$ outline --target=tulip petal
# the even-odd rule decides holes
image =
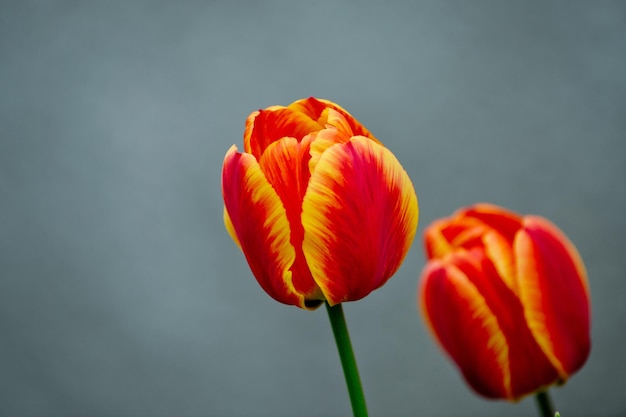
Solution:
[[[289,269],[295,259],[296,253],[290,242],[290,229],[285,210],[280,199],[265,177],[253,155],[237,152],[237,148],[233,145],[226,154],[222,171],[222,191],[225,204],[225,222],[227,228],[242,250],[249,264],[253,274],[261,286],[271,297],[283,303],[305,307],[304,297],[297,292],[292,281],[292,273]]]
[[[309,136],[312,140],[310,151],[311,156],[309,164],[309,171],[312,173],[315,169],[322,155],[330,146],[341,143],[346,143],[354,136],[350,127],[343,116],[333,109],[327,109],[328,115],[329,115],[326,128]]]
[[[376,142],[380,143],[365,127],[348,112],[343,108],[337,104],[325,99],[319,99],[312,97],[299,100],[289,105],[289,108],[303,113],[308,115],[311,119],[316,120],[319,124],[323,126],[329,123],[330,113],[324,111],[328,109],[331,109],[341,114],[352,132],[353,132],[351,136],[364,136],[370,138]],[[331,120],[330,124],[333,124]]]
[[[491,204],[485,203],[480,203],[462,211],[462,216],[478,219],[488,227],[495,230],[502,235],[512,244],[516,234],[520,228],[522,219],[519,215],[513,212]]]
[[[245,152],[250,153],[259,160],[267,147],[272,143],[284,137],[292,137],[300,140],[305,136],[312,132],[316,132],[324,128],[324,124],[319,123],[308,115],[286,107],[275,106],[270,108],[252,113],[247,120],[244,135],[244,148]]]
[[[365,137],[353,137],[349,142],[332,146],[325,151],[311,176],[303,202],[302,222],[304,229],[303,250],[314,279],[322,290],[329,304],[334,305],[340,302],[358,300],[385,283],[399,267],[408,250],[416,232],[418,216],[418,204],[410,179],[393,154],[382,146]]]
[[[515,260],[512,246],[504,236],[492,230],[483,234],[483,240],[485,255],[490,259],[497,271],[499,276],[509,289],[517,295],[519,291],[518,284],[516,277]]]
[[[223,214],[223,218],[226,230],[239,248],[242,249],[241,244],[238,237],[231,219],[226,208],[227,207],[224,207]]]
[[[435,260],[427,264],[422,274],[420,293],[423,314],[428,325],[442,347],[457,365],[470,386],[479,393],[489,398],[510,397],[510,371],[508,365],[508,345],[500,329],[496,318],[489,309],[485,299],[462,271],[452,264]]]
[[[282,201],[291,225],[300,224],[300,215],[302,208],[302,201],[307,188],[310,176],[308,165],[310,157],[310,141],[308,135],[301,142],[291,137],[286,137],[276,141],[268,146],[259,161],[260,168]]]
[[[525,315],[529,326],[539,344],[553,365],[558,370],[562,381],[582,366],[588,357],[590,346],[590,334],[589,293],[585,269],[581,259],[574,246],[558,228],[544,218],[529,216],[524,218],[524,224],[515,241],[515,250],[518,261],[517,272],[520,288],[520,297],[525,307]]]
[[[444,236],[444,231],[449,222],[448,219],[441,219],[434,221],[428,226],[426,228],[423,233],[424,239],[424,251],[425,249],[427,259],[434,259],[441,258],[450,253],[454,249],[449,240]]]
[[[495,268],[488,258],[484,257],[480,249],[468,252],[458,252],[442,260],[431,261],[424,270],[421,287],[421,299],[425,317],[443,347],[457,364],[469,384],[480,394],[490,398],[501,398],[516,399],[556,380],[558,375],[535,341],[523,318],[523,308],[516,296],[499,277]]]
[[[259,162],[262,171],[282,202],[288,220],[291,233],[290,242],[295,249],[296,255],[294,262],[290,269],[292,273],[292,280],[295,290],[307,299],[307,306],[314,308],[320,305],[324,298],[322,292],[313,279],[302,249],[302,244],[304,232],[301,222],[302,202],[310,177],[308,167],[310,143],[308,135],[300,143],[294,138],[287,137],[274,142],[268,146]]]
[[[483,245],[483,233],[487,230],[484,224],[476,219],[465,217],[455,217],[438,220],[429,225],[424,233],[426,254],[429,259],[440,258],[459,248],[469,249]]]
[[[455,214],[453,224],[443,222],[446,227],[444,237],[450,242],[447,251],[456,248],[464,248],[468,250],[481,246],[485,251],[487,257],[491,260],[498,271],[501,278],[511,290],[517,293],[517,283],[515,277],[515,261],[512,248],[514,238],[516,233],[521,227],[521,217],[515,213],[487,203],[480,203],[466,209],[460,210]],[[445,250],[441,242],[438,250]]]

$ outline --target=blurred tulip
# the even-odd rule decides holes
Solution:
[[[315,309],[325,300],[331,305],[361,299],[385,283],[398,269],[414,238],[418,217],[417,199],[409,177],[392,153],[343,108],[331,102],[310,97],[297,101],[286,107],[276,106],[254,112],[248,117],[244,134],[244,152],[240,154],[234,144],[226,154],[222,172],[222,191],[225,204],[224,217],[227,230],[243,252],[255,277],[263,289],[277,301],[307,309]]]
[[[457,365],[470,386],[484,397],[514,400],[546,388],[550,385],[563,383],[586,362],[590,349],[590,300],[585,268],[575,247],[560,230],[546,219],[535,216],[521,216],[493,205],[480,204],[457,212],[451,217],[436,221],[425,230],[425,247],[428,261],[422,274],[419,297],[426,321],[441,346]]]

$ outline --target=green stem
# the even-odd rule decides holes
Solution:
[[[354,417],[368,417],[367,408],[353,351],[341,303],[331,307],[328,303],[325,303],[327,308],[328,313],[343,369],[350,398]]]
[[[538,408],[539,408],[541,417],[554,417],[555,413],[553,405],[547,389],[546,390],[537,392],[535,396]]]

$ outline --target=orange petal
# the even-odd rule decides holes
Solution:
[[[312,119],[318,121],[319,124],[323,126],[329,123],[329,113],[324,110],[331,109],[341,114],[352,132],[353,132],[351,136],[364,136],[370,138],[376,142],[380,143],[369,131],[348,112],[339,105],[328,100],[314,98],[313,96],[308,98],[299,100],[289,105],[289,108],[306,114]]]
[[[480,394],[489,398],[506,398],[511,396],[509,360],[509,346],[494,314],[489,308],[485,299],[467,277],[465,273],[452,264],[435,260],[428,263],[422,274],[420,290],[420,296],[423,313],[429,327],[442,347],[456,364],[470,386]]]
[[[244,134],[244,148],[245,152],[250,153],[259,160],[266,148],[272,143],[284,137],[291,137],[300,140],[309,133],[318,131],[324,128],[324,125],[319,123],[306,114],[286,107],[276,106],[254,112],[248,117]]]
[[[517,272],[520,288],[520,296],[525,308],[526,319],[531,330],[545,354],[559,371],[560,377],[564,380],[583,365],[587,358],[590,350],[590,307],[588,287],[585,268],[579,255],[574,246],[558,228],[544,218],[528,216],[524,218],[523,227],[516,238],[514,246],[517,260]]]
[[[309,167],[310,172],[314,171],[321,156],[329,147],[336,144],[348,142],[354,135],[344,116],[332,109],[327,109],[328,117],[326,128],[308,136],[312,141],[310,150],[311,156]]]
[[[304,297],[297,292],[292,281],[292,274],[289,269],[295,259],[296,253],[290,242],[290,229],[285,210],[278,196],[263,174],[258,163],[252,155],[239,153],[233,145],[226,154],[222,171],[222,191],[225,204],[225,220],[227,228],[242,250],[255,277],[261,286],[271,297],[283,303],[305,307]]]
[[[440,261],[431,261],[424,272],[421,291],[423,309],[432,329],[444,348],[458,365],[469,384],[479,393],[487,397],[517,399],[554,382],[558,377],[557,372],[543,353],[526,324],[522,305],[514,293],[505,285],[491,261],[479,249],[468,252],[459,252]]]
[[[484,233],[482,238],[485,256],[490,259],[497,271],[499,277],[507,286],[512,291],[517,295],[519,291],[518,284],[516,277],[516,273],[515,258],[512,246],[508,240],[501,234],[493,230],[489,230]]]
[[[385,283],[399,267],[411,244],[417,227],[418,213],[417,199],[410,179],[393,154],[382,146],[365,137],[353,137],[349,142],[332,146],[323,153],[310,179],[303,203],[302,223],[305,231],[303,246],[304,253],[314,278],[331,305],[346,301],[358,300]]]
[[[308,167],[310,143],[308,135],[300,143],[294,138],[286,137],[274,142],[267,147],[259,162],[262,171],[282,202],[288,220],[291,233],[290,238],[291,246],[296,250],[296,258],[290,269],[292,273],[292,280],[295,290],[307,299],[307,306],[316,307],[320,305],[324,298],[319,288],[313,279],[302,250],[302,244],[304,232],[301,222],[302,202],[310,177]]]
[[[517,232],[521,227],[521,216],[513,212],[492,204],[480,203],[462,211],[462,216],[479,220],[487,226],[495,230],[508,240],[511,246]]]
[[[326,117],[322,116],[324,112],[332,103],[312,97],[305,98],[295,101],[287,107],[292,110],[306,115],[313,120],[317,121],[323,127],[326,123],[325,118]]]
[[[290,224],[300,224],[300,215],[302,208],[302,201],[307,188],[310,176],[308,165],[310,157],[310,141],[308,136],[301,142],[291,137],[285,137],[270,144],[259,161],[259,165],[265,176],[278,195],[285,207]]]
[[[425,230],[423,234],[424,238],[424,247],[427,259],[441,258],[450,253],[454,248],[444,234],[444,231],[449,223],[448,219],[440,219],[431,223]]]
[[[485,226],[478,220],[455,215],[454,216],[437,220],[430,224],[426,229],[424,233],[425,250],[428,259],[440,258],[445,256],[454,250],[461,248],[469,249],[473,247],[482,245],[482,234],[485,230]]]

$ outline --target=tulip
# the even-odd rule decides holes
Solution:
[[[425,248],[428,260],[422,274],[419,295],[425,320],[441,347],[456,364],[467,382],[478,393],[489,398],[501,398],[514,401],[532,393],[543,393],[552,384],[562,384],[586,362],[590,349],[590,303],[586,272],[582,261],[574,246],[560,230],[546,219],[536,216],[522,216],[493,205],[479,204],[456,212],[452,217],[435,221],[425,230]]]
[[[393,154],[364,127],[344,109],[332,102],[311,97],[297,101],[287,106],[274,106],[251,113],[246,122],[244,136],[244,153],[234,145],[226,153],[222,173],[222,191],[225,205],[224,219],[227,230],[244,254],[253,274],[262,288],[277,301],[307,309],[315,309],[326,300],[329,306],[360,299],[381,286],[396,272],[408,251],[416,231],[418,216],[417,199],[409,177]]]

